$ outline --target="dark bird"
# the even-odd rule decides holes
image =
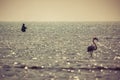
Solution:
[[[96,38],[93,38],[92,42],[94,43],[90,46],[88,46],[87,51],[88,52],[90,53],[91,57],[94,57],[92,55],[94,50],[97,50],[97,46],[95,42],[96,41],[98,41],[98,38],[94,37]]]
[[[23,24],[21,30],[22,32],[26,32],[27,26],[26,28],[25,24]]]

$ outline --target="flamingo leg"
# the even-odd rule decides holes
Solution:
[[[90,52],[90,57],[93,58],[93,51]]]

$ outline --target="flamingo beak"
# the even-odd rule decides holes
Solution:
[[[95,39],[98,41],[99,41],[99,39]]]

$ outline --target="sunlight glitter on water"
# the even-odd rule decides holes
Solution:
[[[37,60],[37,58],[35,57],[31,58],[34,60]]]
[[[113,60],[120,60],[120,56],[115,56]]]
[[[112,79],[118,80],[120,79],[119,75],[120,73],[119,71],[109,70],[109,68],[118,68],[120,67],[119,63],[120,63],[119,49],[120,45],[118,44],[120,43],[118,34],[120,31],[120,27],[119,29],[120,24],[113,24],[117,26],[117,28],[113,27],[111,23],[110,24],[100,23],[86,23],[65,23],[66,25],[62,23],[57,24],[53,25],[55,23],[48,23],[50,24],[44,23],[26,23],[28,28],[27,32],[24,33],[20,32],[21,23],[11,23],[5,25],[5,23],[0,26],[0,40],[1,38],[0,45],[0,67],[1,65],[0,72],[0,80],[4,79],[6,80],[10,79],[11,80],[19,80],[17,79],[26,80],[40,80],[38,79],[45,80],[97,80],[107,80],[105,79],[114,80]],[[91,41],[95,34],[99,39],[98,45],[98,49],[93,53],[94,57],[92,58],[88,58],[89,54],[87,54],[86,49],[89,43],[90,45],[92,41]],[[1,67],[5,65],[5,64],[10,65],[12,65],[11,68],[6,69]],[[19,68],[13,68],[15,67],[21,67]],[[9,26],[12,25],[12,27]],[[102,68],[104,69],[99,69]],[[22,77],[25,76],[24,78]]]

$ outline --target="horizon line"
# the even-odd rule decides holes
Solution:
[[[1,22],[120,22],[119,20],[114,20],[108,21],[104,20],[106,21],[0,21]]]

